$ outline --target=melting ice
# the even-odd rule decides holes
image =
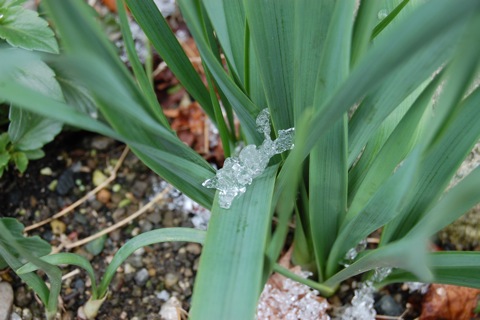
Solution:
[[[203,182],[203,187],[219,189],[219,203],[220,207],[228,209],[235,198],[246,191],[246,186],[251,184],[254,178],[260,175],[266,168],[271,157],[293,148],[294,144],[294,128],[278,131],[278,138],[275,140],[271,140],[270,135],[271,131],[270,126],[270,115],[268,109],[264,109],[259,114],[256,120],[257,130],[264,134],[264,141],[260,146],[248,145],[240,151],[238,157],[230,157],[225,160],[223,168],[217,171],[216,176]]]

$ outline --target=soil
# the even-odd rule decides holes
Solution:
[[[95,171],[102,172],[107,176],[114,162],[119,158],[125,147],[118,142],[81,131],[63,133],[51,144],[46,147],[46,157],[38,161],[32,161],[24,175],[10,169],[0,182],[0,211],[3,216],[16,218],[26,226],[47,218],[74,202],[94,187],[93,176]],[[160,306],[171,296],[176,296],[181,302],[184,309],[189,310],[193,282],[201,247],[195,244],[177,243],[161,243],[136,252],[119,269],[110,287],[111,292],[101,309],[98,319],[159,319]],[[125,160],[117,175],[117,179],[102,191],[103,197],[93,197],[68,214],[57,220],[31,231],[28,235],[38,235],[51,243],[54,248],[89,236],[132,214],[148,201],[161,187],[161,180],[130,153]],[[172,199],[165,199],[148,212],[126,226],[109,234],[98,254],[88,244],[71,250],[86,257],[91,261],[97,276],[102,275],[107,262],[122,245],[136,234],[163,227],[194,227],[191,218],[193,214],[185,213],[181,207],[170,209]],[[63,282],[62,301],[65,311],[62,319],[74,319],[77,310],[90,296],[89,280],[82,271]],[[43,309],[34,298],[32,293],[12,271],[2,271],[2,277],[13,285],[15,293],[15,312],[20,315],[30,313],[36,318],[42,318]],[[75,267],[64,267],[64,274],[73,271]],[[52,188],[52,181],[57,181],[56,187]]]

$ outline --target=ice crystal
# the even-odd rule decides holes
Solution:
[[[344,260],[342,263],[345,267],[349,266],[355,259],[359,253],[365,250],[367,245],[367,243],[366,239],[363,239],[354,247],[350,249],[349,249],[344,258]]]
[[[406,286],[407,285],[409,289],[409,293],[413,293],[413,292],[417,291],[422,294],[426,294],[429,288],[430,284],[426,283],[416,282],[406,282]]]
[[[347,320],[375,320],[376,312],[374,308],[374,299],[373,295],[375,291],[372,281],[367,281],[364,283],[360,283],[359,288],[355,290],[354,296],[352,299],[351,304],[340,311],[340,316],[336,319]]]
[[[379,267],[375,269],[372,279],[375,282],[380,282],[384,280],[392,271],[392,268],[388,267]]]
[[[256,319],[261,320],[272,320],[276,319],[295,320],[299,319],[306,320],[326,320],[331,318],[325,313],[329,306],[327,301],[318,296],[318,291],[311,289],[307,286],[287,278],[284,278],[280,285],[273,285],[269,283],[266,284],[260,297],[257,312]],[[301,271],[295,273],[299,274],[306,279],[311,273]]]
[[[225,160],[223,168],[216,171],[216,176],[203,182],[203,186],[209,188],[214,188],[219,190],[219,203],[220,207],[228,209],[236,197],[246,191],[246,187],[252,183],[253,179],[260,175],[266,168],[270,160],[274,155],[282,153],[293,148],[294,134],[294,128],[278,131],[278,139],[272,140],[270,136],[271,131],[270,126],[270,116],[267,108],[261,111],[256,120],[257,130],[264,135],[264,141],[260,146],[248,145],[240,151],[238,157],[230,157]]]

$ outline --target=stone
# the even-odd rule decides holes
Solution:
[[[59,220],[52,220],[50,223],[50,224],[53,234],[58,235],[64,234],[66,230],[66,224]]]
[[[201,246],[199,244],[195,243],[189,243],[186,247],[187,252],[188,252],[195,255],[199,255],[201,252]]]
[[[148,187],[148,185],[146,182],[137,180],[133,185],[131,189],[132,193],[138,198],[142,198],[145,194]]]
[[[148,280],[150,276],[148,271],[146,268],[142,268],[135,274],[135,278],[134,278],[137,285],[141,286],[145,285]]]
[[[67,169],[62,173],[58,179],[58,181],[56,187],[56,192],[60,195],[66,195],[75,185],[74,176],[73,178],[73,173],[71,170]]]
[[[26,288],[22,286],[15,290],[15,304],[19,307],[26,307],[30,304],[32,300],[32,296],[31,292],[26,289]]]
[[[399,304],[395,301],[393,297],[389,295],[383,295],[380,300],[375,303],[374,306],[378,314],[389,316],[399,316],[404,312],[404,308]]]
[[[101,189],[97,194],[96,198],[97,198],[98,201],[104,204],[110,203],[109,202],[111,198],[111,193],[109,190],[105,189]]]
[[[6,282],[0,282],[0,320],[9,320],[12,308],[14,297],[13,290],[10,284]]]
[[[99,136],[94,138],[93,138],[91,143],[91,147],[98,150],[105,150],[113,144],[116,141],[112,139],[107,137]]]
[[[155,211],[147,215],[147,220],[154,224],[159,224],[161,220],[161,214],[159,212]]]
[[[25,307],[22,311],[22,319],[25,320],[32,320],[33,318],[32,311],[30,309],[26,308]]]
[[[177,284],[179,279],[177,275],[173,273],[167,273],[165,276],[165,278],[164,283],[166,288],[168,289],[172,287]]]
[[[107,178],[103,173],[103,172],[97,169],[93,173],[92,181],[95,187],[96,187],[103,183]]]

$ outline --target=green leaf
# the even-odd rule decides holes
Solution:
[[[271,202],[277,166],[269,168],[248,187],[246,192],[233,202],[230,209],[223,209],[218,206],[218,199],[215,199],[206,240],[200,260],[199,271],[195,282],[192,305],[189,316],[193,319],[253,319],[257,306],[257,301],[262,289],[262,271],[264,263],[264,254],[266,247],[267,236],[269,232],[272,211]]]
[[[65,102],[77,110],[82,112],[94,118],[98,118],[98,111],[94,99],[92,95],[85,86],[79,83],[78,79],[75,79],[75,76],[69,73],[67,69],[61,68],[55,68],[54,70],[56,79],[60,87],[64,97]]]
[[[25,171],[28,165],[28,158],[25,153],[21,152],[16,152],[12,154],[12,159],[15,164],[16,168],[20,171],[20,173],[26,172]]]
[[[290,128],[294,126],[293,108],[294,66],[292,63],[294,55],[293,45],[294,41],[295,9],[294,1],[247,1],[245,2],[245,11],[250,31],[252,43],[258,62],[258,70],[260,74],[267,99],[267,102],[272,118],[273,127],[277,130]]]
[[[44,157],[45,155],[45,153],[40,149],[37,149],[33,150],[23,151],[23,153],[27,156],[28,160],[36,160]]]
[[[419,236],[423,235],[427,237],[439,231],[460,217],[479,202],[480,204],[480,194],[478,191],[480,188],[480,167],[477,168],[450,190],[433,206],[409,232],[406,237],[411,236]]]
[[[222,48],[229,63],[243,85],[246,81],[246,72],[245,67],[246,57],[249,53],[245,51],[246,24],[245,15],[244,4],[242,0],[214,0],[212,1],[204,1],[203,4],[204,5]]]
[[[440,82],[441,77],[436,77],[421,94],[413,104],[397,126],[384,143],[382,143],[379,151],[372,156],[368,163],[364,163],[365,156],[362,157],[349,174],[349,198],[354,198],[350,202],[348,219],[357,214],[364,206],[370,198],[394,171],[394,170],[415,146],[418,141],[418,137],[423,130],[428,130],[428,122],[431,111],[432,104],[431,99]]]
[[[403,205],[410,200],[410,185],[416,178],[418,167],[419,152],[417,151],[385,182],[371,198],[359,214],[355,215],[351,219],[345,220],[334,243],[328,258],[327,267],[327,276],[332,276],[335,271],[339,268],[339,263],[345,255],[349,249],[353,248],[364,238],[393,219],[402,212]]]
[[[279,177],[279,183],[282,187],[291,183],[285,178],[289,175],[282,173],[290,171],[298,164],[298,157],[292,158],[293,153],[300,153],[300,162],[307,157],[320,136],[330,129],[345,112],[367,94],[380,87],[388,77],[394,75],[396,71],[408,61],[413,58],[415,54],[430,49],[436,53],[436,40],[446,33],[465,25],[465,19],[473,12],[478,12],[480,8],[480,3],[467,1],[459,3],[446,0],[440,0],[426,4],[407,17],[400,23],[385,31],[385,36],[378,40],[375,46],[365,54],[364,58],[359,62],[348,78],[331,98],[301,127],[297,126],[296,134],[306,134],[305,148],[294,148],[290,154],[281,170]],[[420,68],[407,76],[416,80],[425,71]],[[456,44],[458,39],[452,36],[447,46]]]
[[[123,0],[116,0],[117,8],[120,21],[121,30],[127,54],[135,76],[139,85],[147,100],[152,112],[163,125],[167,127],[169,126],[168,121],[162,111],[162,108],[159,103],[151,82],[145,71],[137,54],[134,41],[132,35],[125,8],[123,4]]]
[[[125,0],[133,15],[159,54],[189,93],[197,100],[211,119],[215,119],[208,91],[186,55],[178,41],[165,20],[152,0],[142,1],[137,1]]]
[[[205,231],[186,228],[164,228],[146,232],[135,237],[126,242],[117,252],[108,266],[102,279],[99,288],[99,298],[103,298],[107,292],[108,287],[118,268],[133,252],[140,248],[157,243],[166,242],[182,241],[199,243],[202,244],[205,239]]]
[[[309,187],[310,196],[309,201],[309,219],[311,234],[319,276],[323,280],[328,255],[337,235],[338,230],[347,208],[347,125],[347,115],[345,114],[325,135],[321,137],[310,154]],[[336,3],[332,16],[320,63],[313,103],[315,107],[320,107],[348,76],[350,67],[350,47],[355,1],[342,1]]]
[[[49,27],[47,22],[43,19],[39,17],[37,12],[24,8],[17,3],[12,1],[0,0],[0,39],[5,39],[10,45],[30,50],[35,50],[53,53],[58,53],[58,46],[53,32]]]
[[[88,260],[82,256],[77,254],[64,252],[50,255],[42,256],[40,259],[50,264],[58,266],[61,265],[72,265],[80,267],[86,271],[91,281],[92,291],[92,299],[97,299],[97,288],[95,274],[93,268]],[[18,275],[27,274],[27,273],[37,271],[39,267],[30,262],[15,271]]]
[[[330,287],[334,287],[338,285],[343,281],[357,275],[380,267],[397,268],[408,270],[416,275],[417,279],[423,282],[432,282],[433,275],[427,266],[429,261],[426,251],[426,244],[416,241],[420,239],[412,238],[403,241],[392,243],[374,250],[370,250],[363,254],[353,263],[344,269],[340,271],[331,277],[323,284]],[[418,248],[421,250],[412,250],[412,248]]]
[[[24,151],[39,149],[52,140],[62,130],[62,123],[21,109],[12,105],[10,109],[9,119],[11,120],[8,131],[9,136],[15,150]],[[58,83],[55,79],[55,75],[51,69],[42,61],[33,61],[21,68],[15,76],[17,82],[29,88],[59,101],[63,101],[63,97],[61,89]]]
[[[246,137],[246,143],[259,145],[262,141],[261,136],[256,129],[256,125],[255,120],[258,114],[263,108],[253,103],[238,86],[227,74],[213,52],[206,39],[202,28],[203,24],[195,8],[196,7],[195,0],[181,0],[179,4],[188,26],[195,40],[203,60],[208,67],[211,73],[219,87],[231,104],[242,126],[242,130]]]
[[[17,242],[21,243],[23,248],[29,250],[36,256],[42,256],[50,253],[51,249],[51,245],[37,236],[29,237],[27,238],[23,236],[23,225],[13,218],[0,218],[0,223],[4,225],[10,232],[12,236]],[[8,240],[0,234],[0,244],[6,247],[15,257],[19,257],[19,253],[14,248],[9,246]],[[0,269],[5,267],[5,265],[1,265]]]
[[[50,290],[46,289],[45,283],[43,286],[36,276],[26,275],[22,277],[41,297],[46,306],[47,319],[51,319],[55,314],[57,310],[58,299],[61,288],[61,272],[58,268],[39,259],[37,255],[43,255],[49,252],[43,251],[46,247],[45,242],[37,237],[24,238],[22,234],[23,226],[19,222],[12,218],[2,218],[0,221],[0,253],[9,265],[15,270],[21,266],[21,262],[15,256],[19,256],[24,259],[35,264],[46,273],[50,281]]]
[[[432,270],[433,276],[432,282],[436,283],[449,284],[468,287],[480,288],[480,279],[478,275],[480,271],[480,252],[436,252],[429,254],[428,259]],[[378,285],[386,285],[392,283],[399,283],[413,281],[415,282],[421,280],[413,274],[404,270],[396,269],[383,281]]]
[[[478,106],[480,102],[480,89],[477,88],[465,101],[455,108],[456,113],[450,117],[448,122],[441,128],[442,134],[441,138],[427,150],[423,156],[416,183],[411,186],[413,197],[405,207],[402,214],[388,225],[382,234],[382,244],[403,237],[438,199],[442,194],[458,168],[480,138],[480,130],[478,123],[480,120],[480,110]]]

